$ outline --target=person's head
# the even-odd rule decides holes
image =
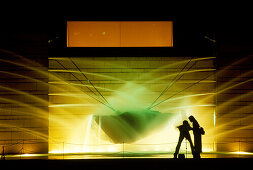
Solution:
[[[189,124],[187,120],[184,120],[183,123],[184,126],[189,126]]]
[[[189,115],[189,120],[192,122],[196,120],[192,115],[190,117]]]

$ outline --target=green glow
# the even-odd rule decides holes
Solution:
[[[166,122],[171,118],[172,114],[163,114],[157,111],[147,110],[138,110],[136,111],[120,113],[116,115],[108,116],[99,116],[95,118],[96,122],[100,125],[103,130],[114,142],[115,143],[130,143],[142,138],[146,135],[156,130],[161,127],[163,127]]]
[[[211,85],[216,82],[211,78],[200,82],[198,86],[210,87],[210,91],[194,89],[188,92],[177,95],[169,100],[158,106],[153,110],[146,109],[155,99],[178,72],[189,60],[177,60],[175,63],[170,60],[162,62],[158,59],[153,59],[147,62],[146,59],[124,58],[117,59],[108,57],[103,59],[83,58],[65,58],[58,61],[57,57],[50,61],[52,66],[49,71],[55,75],[63,76],[62,78],[56,79],[49,79],[49,84],[61,87],[67,91],[65,92],[54,90],[50,91],[49,95],[52,100],[50,106],[51,114],[58,114],[58,108],[64,109],[70,114],[80,116],[73,120],[71,134],[67,133],[63,130],[61,137],[57,132],[51,131],[51,136],[59,137],[59,141],[62,141],[62,135],[66,144],[64,153],[82,152],[100,153],[105,152],[120,152],[122,149],[122,143],[131,151],[157,151],[161,152],[174,150],[178,137],[178,132],[175,127],[181,123],[188,115],[193,114],[199,119],[201,113],[205,112],[209,119],[214,105],[211,101],[196,103],[196,101],[204,96],[213,96]],[[212,61],[210,60],[207,67],[196,67],[187,71],[186,69],[181,72],[186,77],[175,83],[172,88],[161,97],[159,102],[174,93],[180,91],[190,84],[194,84],[205,75],[216,70],[211,67]],[[57,153],[62,152],[62,143],[57,145],[51,145],[49,151]],[[94,96],[99,100],[104,102],[108,101],[109,105],[116,110],[115,111],[96,101],[91,99],[90,95]],[[192,62],[195,62],[213,59],[213,56],[199,59],[193,59]],[[68,122],[72,122],[68,118],[68,115],[61,117]],[[103,96],[98,93],[95,88],[99,90]],[[64,127],[61,129],[67,129],[70,127]],[[87,79],[93,84],[92,87]],[[91,88],[95,93],[90,92]],[[92,119],[88,116],[93,115]],[[161,66],[153,65],[155,63]],[[102,97],[106,98],[105,101]]]
[[[94,154],[105,153],[117,153],[122,154],[122,143],[129,152],[134,151],[133,157],[137,157],[144,153],[148,154],[159,153],[167,153],[175,148],[178,136],[178,132],[175,128],[187,115],[192,113],[202,118],[200,115],[203,111],[208,117],[211,109],[204,112],[208,103],[202,103],[194,105],[197,97],[205,95],[209,95],[211,91],[199,91],[196,88],[189,92],[176,96],[167,102],[153,110],[145,110],[157,96],[168,82],[173,77],[177,74],[177,69],[183,64],[187,63],[187,58],[174,58],[175,62],[168,58],[114,58],[73,58],[74,62],[80,67],[81,71],[77,71],[70,62],[70,58],[50,58],[49,64],[50,70],[46,69],[42,70],[38,63],[28,62],[25,64],[0,59],[1,61],[10,63],[34,71],[39,77],[44,76],[49,77],[49,82],[43,82],[40,78],[36,79],[14,73],[5,72],[1,71],[2,74],[6,74],[31,81],[35,81],[35,90],[44,89],[49,90],[49,103],[47,96],[41,97],[39,93],[26,94],[25,92],[29,87],[24,86],[24,92],[1,86],[1,88],[12,93],[17,93],[22,96],[21,100],[12,98],[6,99],[2,97],[1,100],[16,106],[20,106],[21,109],[11,109],[12,116],[18,115],[35,117],[41,124],[41,119],[46,120],[46,126],[48,126],[48,131],[37,131],[32,128],[23,128],[27,125],[13,126],[7,122],[1,126],[24,132],[31,135],[35,139],[40,138],[49,143],[49,152],[54,153],[90,153]],[[201,66],[187,72],[187,78],[181,80],[166,94],[162,97],[167,97],[189,83],[193,82],[206,72],[214,71],[211,69],[205,69]],[[87,87],[91,88],[95,87],[100,91],[113,108],[118,111],[115,112],[94,100],[89,96],[94,96],[101,100],[101,96],[94,90],[96,94],[91,94]],[[28,153],[33,153],[33,146],[26,143],[25,146]],[[216,82],[212,79],[201,82],[205,86]],[[32,157],[39,155],[25,154],[19,154],[20,157]],[[199,61],[208,59],[212,59],[212,56],[207,58],[195,59],[191,61]],[[61,67],[55,60],[59,60],[65,67]],[[3,107],[0,110],[6,112],[10,110]],[[89,79],[87,80],[83,77],[83,73],[87,75]],[[41,104],[45,105],[45,109],[41,109]],[[180,114],[182,110],[188,114]],[[75,76],[82,81],[75,80]],[[31,67],[30,63],[37,65]],[[93,83],[94,87],[87,83]],[[203,116],[204,120],[209,118]],[[208,61],[210,66],[213,63]],[[90,95],[86,95],[87,90]],[[49,153],[48,156],[54,156]],[[66,66],[67,70],[63,70]],[[172,112],[164,112],[168,110]]]

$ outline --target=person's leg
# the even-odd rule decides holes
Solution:
[[[194,136],[194,141],[195,155],[196,159],[199,159],[200,158],[201,148],[201,134],[199,133],[195,133]]]
[[[189,141],[192,153],[193,157],[195,156],[195,149],[190,136],[187,136],[187,140]]]
[[[195,152],[199,152],[200,154],[201,150],[201,134],[197,132],[195,132],[194,135],[194,140]]]
[[[178,141],[174,155],[174,158],[176,158],[178,153],[179,153],[179,150],[182,142],[184,138],[184,137],[180,132],[179,140]]]

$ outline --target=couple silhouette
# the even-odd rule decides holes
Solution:
[[[199,126],[199,124],[196,119],[192,116],[190,116],[189,119],[192,123],[193,127],[190,126],[187,120],[184,120],[182,125],[181,125],[177,127],[179,129],[180,133],[178,143],[176,147],[175,153],[174,154],[174,158],[177,158],[181,144],[184,138],[189,141],[193,157],[194,158],[198,159],[200,158],[200,154],[202,151],[202,142],[201,135],[204,135],[205,133],[204,129],[203,128]],[[194,145],[193,145],[189,131],[192,130],[193,130],[194,138]]]

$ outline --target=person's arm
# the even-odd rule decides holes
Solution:
[[[193,129],[189,124],[187,128],[189,130],[193,130]]]

